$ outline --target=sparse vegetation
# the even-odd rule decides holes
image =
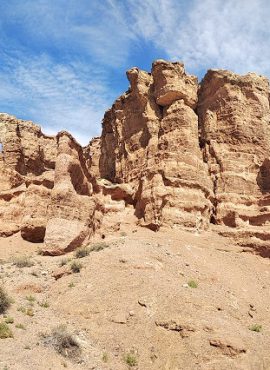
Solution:
[[[105,351],[102,356],[102,361],[105,363],[109,362],[108,361],[108,355]]]
[[[26,308],[22,306],[21,306],[17,308],[17,311],[24,313],[26,312]]]
[[[131,367],[133,367],[137,365],[137,362],[138,364],[137,358],[134,353],[130,352],[131,353],[126,354],[124,360],[125,358],[125,361],[127,364],[128,365]]]
[[[67,264],[69,260],[67,258],[63,258],[63,260],[62,258],[59,264],[60,266],[61,267]]]
[[[109,244],[108,244],[104,242],[99,242],[101,243],[96,243],[92,245],[91,245],[90,249],[91,253],[92,251],[97,252],[98,252],[104,249],[109,247]]]
[[[15,327],[19,329],[26,330],[25,326],[23,324],[19,323],[20,324],[16,324]]]
[[[256,324],[254,324],[250,326],[249,329],[250,330],[256,332],[261,332],[262,330],[262,325]]]
[[[23,256],[19,257],[15,257],[13,260],[13,265],[14,265],[20,268],[30,267],[34,266],[34,262],[32,261],[31,260],[29,256]]]
[[[10,328],[7,324],[6,322],[0,322],[0,339],[13,338],[13,334]]]
[[[44,344],[53,346],[54,349],[60,354],[65,357],[72,359],[76,359],[80,356],[81,352],[80,344],[76,338],[73,334],[69,332],[65,325],[60,325],[55,328],[52,331],[50,335],[45,335],[44,338]]]
[[[198,287],[198,283],[196,281],[192,280],[191,280],[189,281],[188,282],[188,286],[191,288],[197,288]]]
[[[38,304],[40,307],[47,308],[49,307],[49,303],[46,301],[42,301],[44,302],[38,302]]]
[[[14,323],[14,319],[13,318],[8,316],[8,317],[5,318],[5,322],[8,324],[13,324]]]
[[[77,249],[75,253],[75,257],[78,258],[83,258],[89,255],[90,251],[91,250],[87,247],[82,247],[78,249]]]
[[[0,287],[0,314],[1,314],[5,313],[10,306],[11,302],[11,300],[5,291],[3,287]]]
[[[35,316],[34,315],[34,312],[32,308],[27,308],[25,312],[25,314],[31,317]]]
[[[72,281],[71,283],[69,283],[68,287],[71,288],[75,287],[75,285]]]
[[[43,255],[43,250],[39,247],[37,250],[37,255]]]
[[[28,302],[33,303],[34,303],[36,299],[35,298],[34,296],[30,295],[25,297]]]
[[[73,261],[71,264],[71,266],[70,266],[73,273],[79,273],[82,267],[82,264],[81,263],[77,261]]]

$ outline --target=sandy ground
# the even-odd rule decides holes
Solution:
[[[83,369],[110,370],[138,369],[142,370],[155,369],[169,370],[190,369],[225,370],[229,369],[258,370],[270,369],[270,278],[270,260],[244,251],[227,238],[217,235],[213,230],[198,234],[182,230],[165,230],[155,233],[143,228],[126,227],[126,229],[105,238],[106,248],[98,252],[93,252],[78,261],[84,265],[79,273],[73,273],[56,280],[52,275],[64,259],[74,259],[74,253],[60,257],[48,257],[37,255],[40,245],[24,242],[19,235],[0,240],[0,281],[14,301],[6,314],[14,319],[14,324],[8,324],[13,332],[14,338],[0,339],[0,370]],[[57,353],[47,338],[58,324],[64,324],[75,337],[81,349],[80,357],[70,358]],[[15,256],[28,255],[34,266],[19,268],[13,264]],[[250,330],[254,324],[261,325],[261,332]],[[26,314],[27,308],[33,309],[33,317]],[[197,284],[194,288],[189,286],[190,280]],[[25,329],[17,328],[18,324],[22,324]],[[5,319],[0,314],[0,322]]]

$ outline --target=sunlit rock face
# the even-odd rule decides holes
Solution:
[[[101,140],[100,175],[114,182],[131,184],[134,194],[134,205],[136,214],[142,224],[156,230],[163,225],[182,225],[194,227],[198,224],[208,227],[212,207],[213,185],[199,145],[198,128],[198,118],[196,114],[198,82],[196,78],[186,74],[182,63],[171,63],[160,60],[153,63],[152,74],[133,68],[126,73],[130,82],[130,90],[120,97],[105,115]]]
[[[130,85],[129,90],[118,98],[104,116],[101,136],[90,141],[83,149],[69,133],[61,132],[53,138],[43,134],[40,127],[31,122],[19,120],[6,114],[0,114],[0,212],[1,216],[0,235],[4,237],[20,231],[23,238],[33,242],[44,242],[44,254],[61,254],[88,243],[93,234],[118,230],[121,222],[132,215],[133,222],[157,230],[161,227],[187,227],[199,231],[214,224],[224,228],[223,233],[235,236],[240,243],[267,250],[270,235],[267,229],[270,219],[270,160],[269,156],[270,134],[269,84],[266,78],[251,73],[245,76],[240,76],[224,70],[209,70],[200,84],[197,78],[186,73],[182,63],[158,60],[153,63],[151,73],[134,68],[126,72]]]

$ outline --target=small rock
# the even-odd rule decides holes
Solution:
[[[111,319],[112,322],[119,324],[126,324],[127,322],[127,318],[125,313],[120,313],[122,312],[118,313],[115,317],[114,315]]]
[[[54,271],[53,270],[52,277],[53,277],[57,280],[66,275],[68,275],[72,273],[72,272],[69,266],[63,266],[59,268]]]

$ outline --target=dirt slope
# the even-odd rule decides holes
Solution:
[[[22,240],[18,234],[0,241],[0,274],[3,285],[14,300],[7,314],[14,319],[14,323],[7,325],[12,329],[14,338],[0,339],[1,350],[0,369],[19,370],[63,369],[102,369],[122,370],[131,368],[145,370],[207,369],[211,370],[240,369],[247,370],[270,369],[270,325],[269,306],[270,302],[269,259],[245,252],[228,238],[221,237],[214,231],[199,233],[176,229],[153,232],[144,228],[126,227],[121,231],[102,240],[104,249],[77,260],[83,265],[81,271],[64,276],[57,280],[51,275],[58,267],[64,257],[49,257],[37,255],[38,246]],[[69,331],[74,334],[81,351],[79,356],[71,358],[62,356],[52,347],[51,330],[60,324],[66,324]],[[32,267],[19,268],[12,263],[15,255],[31,255]],[[32,308],[33,316],[27,315],[22,309]],[[256,324],[261,326],[261,332],[250,330]],[[26,329],[16,328],[17,324],[23,324]],[[65,258],[74,259],[74,254],[69,254]],[[66,269],[73,261],[61,268]],[[5,320],[0,314],[0,321]],[[188,284],[197,286],[192,288]]]

